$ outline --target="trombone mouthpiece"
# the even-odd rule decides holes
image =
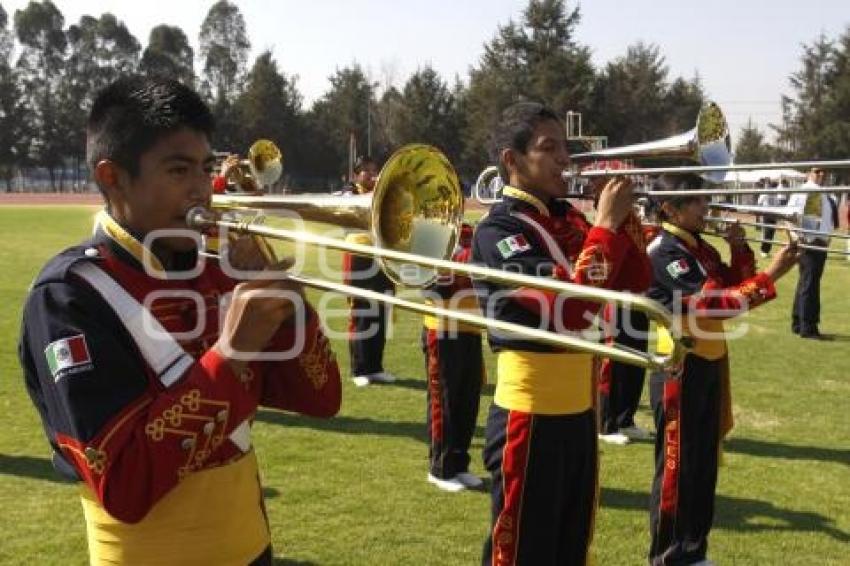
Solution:
[[[186,223],[188,227],[201,230],[210,227],[215,221],[215,216],[213,212],[202,206],[191,207],[186,214]]]

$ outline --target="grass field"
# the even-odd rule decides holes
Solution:
[[[426,483],[427,459],[424,367],[418,346],[420,319],[400,311],[386,355],[386,367],[401,378],[395,385],[356,389],[348,379],[347,345],[339,338],[334,343],[345,377],[342,412],[335,419],[324,421],[268,411],[260,412],[253,437],[261,464],[278,564],[475,564],[478,560],[482,541],[488,529],[489,497],[485,492],[443,493]],[[850,262],[836,258],[828,262],[822,288],[823,332],[837,335],[833,342],[805,341],[790,335],[789,313],[796,273],[779,283],[779,299],[747,316],[748,334],[731,344],[736,427],[727,443],[718,489],[716,518],[708,555],[720,564],[850,564],[850,315]],[[75,487],[55,479],[39,420],[25,393],[15,352],[22,304],[29,283],[47,258],[90,233],[91,207],[1,207],[0,212],[0,300],[4,306],[0,326],[0,498],[0,564],[85,564],[86,556],[83,519]],[[595,553],[601,565],[644,564],[648,539],[647,499],[652,472],[652,445],[641,443],[623,447],[601,446],[602,505],[596,523]],[[473,471],[479,472],[484,418],[493,391],[490,384],[482,397],[480,426],[473,443]],[[645,396],[638,417],[640,424],[651,425]],[[332,330],[343,331],[344,319],[331,320]]]

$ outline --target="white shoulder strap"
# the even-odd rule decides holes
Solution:
[[[157,375],[163,385],[169,387],[194,363],[193,359],[146,309],[111,277],[91,262],[81,262],[72,267],[72,272],[82,278],[98,292],[111,307],[131,335],[145,360]]]

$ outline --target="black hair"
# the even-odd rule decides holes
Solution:
[[[214,119],[209,109],[196,92],[174,79],[156,76],[132,76],[117,80],[99,92],[94,100],[87,125],[87,163],[91,172],[101,160],[108,159],[123,167],[133,178],[138,175],[140,167],[140,156],[152,147],[164,136],[183,128],[191,129],[211,137],[215,126]]]
[[[672,191],[699,190],[704,188],[705,181],[697,175],[693,174],[662,174],[653,180],[651,190],[654,191]],[[684,195],[682,196],[675,196],[653,197],[656,201],[658,214],[661,220],[667,220],[668,218],[661,205],[666,202],[673,206],[674,208],[679,209],[701,197],[690,195]]]
[[[499,173],[504,182],[509,182],[508,174],[501,161],[500,157],[503,149],[513,149],[525,155],[536,126],[542,122],[550,120],[560,121],[558,116],[550,109],[542,104],[534,102],[518,102],[504,109],[491,135],[490,144],[490,156],[492,161],[498,164]]]
[[[357,157],[354,163],[353,168],[353,173],[358,174],[364,170],[368,164],[377,165],[377,162],[369,155],[362,155]]]

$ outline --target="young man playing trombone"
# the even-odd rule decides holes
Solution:
[[[647,295],[681,316],[683,333],[695,340],[684,360],[681,375],[660,371],[652,372],[650,380],[650,396],[657,432],[655,451],[656,460],[650,507],[651,544],[648,559],[652,565],[709,564],[706,558],[708,536],[712,522],[720,443],[732,424],[727,349],[722,321],[772,300],[776,295],[774,283],[796,264],[798,251],[795,245],[784,246],[764,272],[756,273],[754,255],[744,239],[744,231],[738,224],[732,225],[726,234],[731,256],[730,264],[723,263],[717,250],[700,237],[708,209],[706,197],[698,196],[665,197],[661,204],[662,230],[648,248],[653,271],[653,283]],[[669,191],[702,189],[702,178],[692,175],[663,175],[655,181],[653,189]],[[658,353],[670,352],[670,334],[659,328]]]
[[[199,95],[171,79],[132,77],[114,82],[95,98],[87,126],[87,161],[106,203],[92,238],[53,257],[38,276],[25,305],[19,353],[28,391],[41,417],[58,473],[79,483],[92,564],[271,564],[273,557],[257,462],[250,440],[251,421],[259,406],[268,406],[319,416],[335,415],[340,403],[339,371],[314,311],[305,303],[299,286],[278,276],[243,282],[232,279],[223,265],[198,254],[199,235],[188,228],[186,217],[191,208],[210,205],[213,156],[209,145],[214,120]]]
[[[488,417],[484,453],[485,465],[492,476],[492,527],[483,552],[483,564],[586,564],[592,534],[597,490],[597,428],[594,408],[593,355],[569,352],[501,333],[489,332],[490,345],[497,353],[497,386]],[[492,149],[504,181],[503,201],[493,206],[474,233],[473,263],[609,289],[625,289],[631,277],[644,277],[649,284],[649,267],[645,255],[622,225],[634,210],[630,182],[624,178],[609,182],[601,192],[594,226],[564,200],[568,187],[562,174],[570,162],[564,126],[552,111],[537,103],[518,103],[505,110],[494,132]],[[547,330],[581,330],[589,326],[601,304],[525,288],[511,289],[482,280],[474,280],[485,316]]]

